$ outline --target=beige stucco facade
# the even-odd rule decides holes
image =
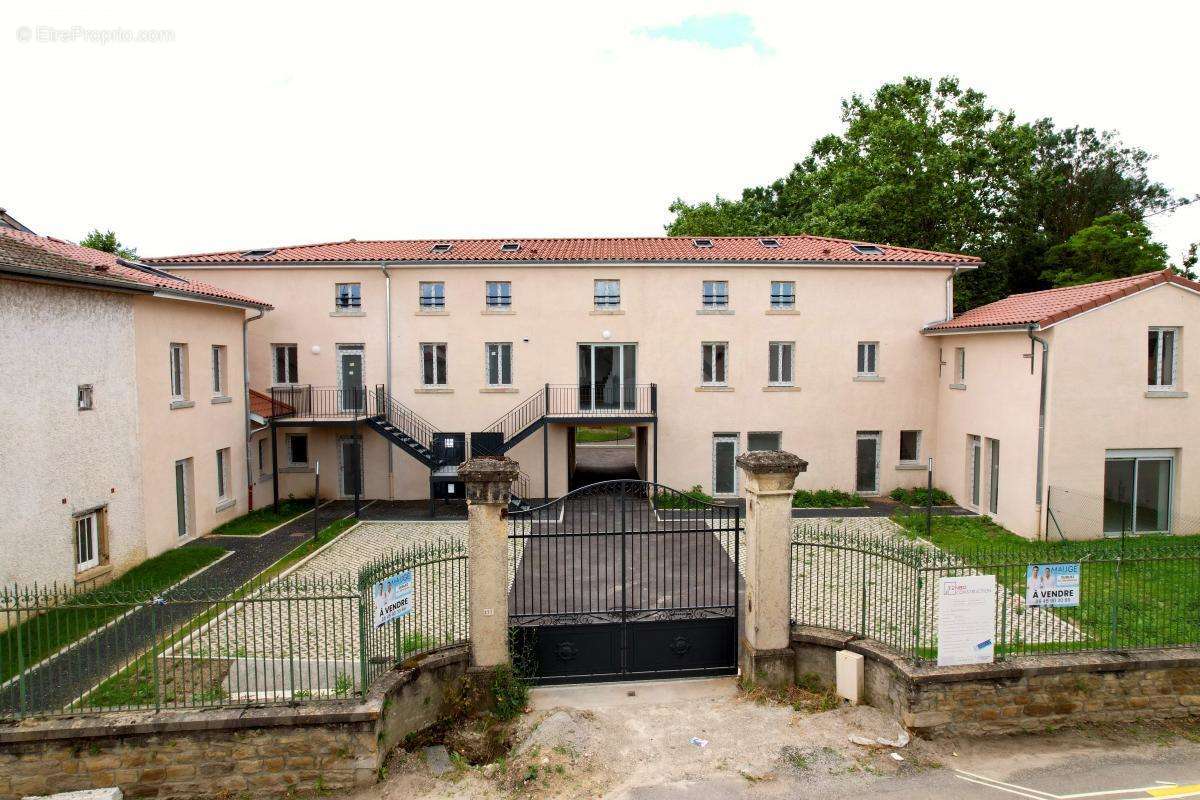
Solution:
[[[1200,410],[1191,382],[1200,371],[1200,352],[1189,342],[1189,331],[1200,326],[1200,295],[1172,283],[1163,283],[1035,331],[1049,347],[1042,503],[1037,496],[1037,441],[1042,352],[1025,331],[983,332],[932,337],[941,347],[945,363],[938,389],[937,447],[938,483],[966,505],[988,514],[992,476],[989,460],[990,441],[1000,442],[998,508],[991,514],[1005,527],[1027,537],[1071,538],[1098,535],[1103,528],[1106,459],[1147,457],[1170,464],[1168,481],[1142,482],[1163,496],[1150,505],[1169,502],[1170,532],[1200,533],[1200,475],[1193,463],[1200,451],[1200,427],[1192,422]],[[1173,391],[1149,391],[1147,372],[1147,336],[1156,326],[1178,330]],[[982,437],[980,503],[973,504],[969,436]],[[955,388],[955,348],[965,349],[967,366],[965,388]]]
[[[922,430],[922,449],[932,448],[936,408],[937,344],[918,333],[924,325],[943,318],[949,267],[770,265],[467,264],[390,267],[392,303],[392,384],[394,397],[443,431],[468,433],[481,430],[547,384],[577,384],[579,343],[636,344],[636,383],[658,386],[658,479],[671,486],[713,488],[713,435],[733,434],[744,452],[750,432],[779,432],[782,446],[810,460],[799,487],[856,489],[856,439],[859,431],[880,433],[878,491],[923,483],[924,473],[899,463],[900,430]],[[251,385],[266,392],[273,383],[271,344],[296,344],[299,384],[338,386],[338,345],[363,345],[363,382],[369,387],[386,383],[385,278],[380,266],[257,265],[247,268],[171,268],[250,295],[271,297],[277,309],[250,328]],[[394,449],[395,472],[388,487],[384,439],[364,429],[366,496],[427,497],[428,471],[404,452]],[[322,462],[322,495],[337,496],[340,482],[325,465],[338,463],[336,439],[350,432],[346,428],[310,430],[310,458]],[[549,429],[549,494],[567,491],[568,426],[554,423]],[[490,389],[485,382],[485,343],[513,343],[512,386]],[[419,347],[424,341],[447,344],[447,383],[433,390],[421,386]],[[704,342],[728,343],[728,374],[724,387],[701,386],[701,347]],[[794,386],[768,386],[768,348],[772,341],[794,342]],[[531,478],[534,495],[542,495],[543,443],[538,432],[508,452]],[[281,496],[312,494],[311,467],[289,468],[283,462],[284,434],[302,431],[280,428]],[[614,313],[593,308],[593,280],[614,279],[621,281],[621,308]],[[878,380],[856,380],[856,354],[859,341],[878,342]],[[711,314],[700,307],[704,280],[728,281],[729,309]],[[335,283],[361,284],[361,310],[352,314],[334,313]],[[445,282],[445,311],[421,312],[418,301],[420,281]],[[486,309],[486,281],[510,281],[513,305],[503,313]],[[795,309],[772,311],[771,281],[795,281]],[[647,431],[642,459],[653,479],[653,436]]]

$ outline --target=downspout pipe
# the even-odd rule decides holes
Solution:
[[[391,278],[386,262],[380,265],[385,279],[385,388],[389,404],[393,395],[392,388],[392,311]],[[394,457],[393,446],[389,441],[387,450],[388,495],[389,500],[394,499]],[[380,409],[380,413],[386,414],[386,410]]]
[[[1037,512],[1037,535],[1039,539],[1043,536],[1043,498],[1044,476],[1045,426],[1046,417],[1049,345],[1046,339],[1035,335],[1036,325],[1029,325],[1027,332],[1032,344],[1041,344],[1042,353],[1039,398],[1039,413],[1038,430],[1035,507]]]
[[[248,324],[262,318],[266,313],[265,309],[260,308],[256,315],[243,318],[242,343],[243,367],[243,398],[244,402],[246,474],[248,489],[247,511],[253,510],[253,491],[254,485],[251,446],[250,396],[249,391],[250,374],[248,356]],[[272,470],[275,471],[276,465],[272,463]]]

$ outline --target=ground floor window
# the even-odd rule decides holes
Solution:
[[[224,448],[216,451],[216,484],[218,501],[228,499],[230,478],[229,472],[230,462],[230,448]]]
[[[774,451],[782,449],[780,432],[751,432],[747,434],[747,447],[748,451]]]
[[[177,517],[177,533],[179,537],[188,536],[191,532],[191,524],[190,520],[192,504],[191,495],[192,461],[189,457],[175,462],[175,478]]]
[[[1107,452],[1105,464],[1103,512],[1105,533],[1117,535],[1124,533],[1169,533],[1173,500],[1172,489],[1174,466],[1174,450],[1118,451]]]
[[[260,474],[264,474],[267,472],[266,467],[266,450],[267,440],[264,438],[259,439],[257,444],[258,460],[258,469]]]
[[[738,434],[714,434],[713,441],[713,493],[717,495],[732,495],[737,493],[738,489],[736,458],[738,454],[739,438]]]
[[[968,482],[970,489],[970,502],[973,507],[978,508],[981,500],[982,482],[982,444],[981,437],[976,435],[968,435]]]
[[[856,439],[856,482],[855,487],[857,492],[872,494],[879,492],[879,468],[880,432],[876,431],[858,431]]]
[[[102,561],[101,548],[101,512],[97,510],[75,517],[74,521],[75,541],[75,555],[76,571],[80,573],[100,565]]]
[[[899,457],[900,462],[906,464],[912,464],[920,461],[921,430],[904,430],[900,432]]]
[[[308,462],[308,438],[307,434],[288,434],[286,437],[286,452],[288,464],[292,466],[307,466]]]
[[[998,513],[1000,444],[998,440],[987,438],[989,471],[988,503],[989,513],[994,514]]]

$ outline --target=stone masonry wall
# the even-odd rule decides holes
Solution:
[[[877,643],[822,629],[793,628],[797,675],[812,672],[831,685],[834,680],[834,653],[843,648],[864,655],[866,703],[891,713],[908,728],[924,736],[938,736],[1033,731],[1060,724],[1200,717],[1200,649],[1176,649],[1127,653],[1090,653],[1019,658],[990,665],[955,667],[915,667]]]
[[[83,789],[118,786],[127,797],[182,798],[244,798],[342,791],[373,784],[390,749],[406,735],[434,722],[446,685],[464,672],[468,658],[465,646],[438,651],[378,678],[365,700],[316,703],[286,707],[181,711],[108,713],[68,718],[32,719],[0,725],[0,800]]]

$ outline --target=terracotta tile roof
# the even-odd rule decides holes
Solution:
[[[925,330],[931,332],[981,328],[1022,327],[1032,324],[1042,328],[1158,284],[1173,283],[1200,293],[1200,284],[1165,270],[1125,278],[1013,295],[992,303],[972,309],[951,320],[927,326]]]
[[[0,226],[0,265],[68,280],[80,280],[123,288],[166,292],[211,300],[222,300],[259,308],[271,308],[270,304],[187,277],[173,276],[158,269],[144,270],[124,264],[113,254],[61,240]]]
[[[852,246],[869,244],[855,241],[803,235],[764,237],[709,237],[712,247],[697,247],[692,237],[657,237],[355,241],[303,245],[268,249],[266,255],[249,255],[256,251],[232,251],[146,259],[156,264],[196,264],[376,261],[419,262],[821,262],[866,264],[877,263],[920,263],[969,266],[981,263],[977,257],[885,245],[874,245],[883,251],[878,254],[860,254]],[[762,239],[775,239],[778,247],[763,246]],[[434,252],[434,246],[451,244],[447,252]],[[515,250],[502,250],[504,244],[519,245]]]
[[[249,392],[250,402],[250,413],[254,414],[266,419],[282,414],[293,412],[294,408],[286,403],[273,401],[270,396],[251,388]]]

